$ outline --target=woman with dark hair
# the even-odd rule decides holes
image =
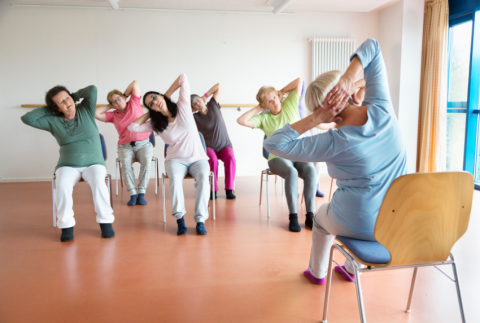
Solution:
[[[208,217],[209,165],[191,110],[190,99],[190,88],[186,74],[181,74],[163,95],[158,92],[150,91],[145,94],[143,101],[148,112],[133,122],[127,129],[133,132],[156,132],[168,146],[165,164],[165,169],[169,179],[169,190],[172,208],[172,214],[177,220],[178,228],[177,235],[186,234],[187,230],[184,220],[185,208],[183,189],[183,179],[188,173],[194,177],[196,190],[195,210],[196,232],[201,235],[208,234],[203,224]],[[171,102],[171,95],[180,88],[178,103]]]
[[[75,185],[82,178],[91,186],[97,221],[101,226],[102,237],[109,238],[114,236],[112,225],[114,220],[113,211],[110,205],[107,187],[105,183],[106,167],[103,156],[98,129],[95,122],[95,114],[97,94],[97,88],[92,85],[71,94],[64,86],[56,86],[48,91],[45,99],[47,106],[33,110],[22,116],[22,121],[29,126],[50,132],[55,138],[60,146],[60,156],[55,170],[56,180],[55,200],[57,211],[57,226],[62,229],[61,242],[73,240],[73,228],[75,224],[72,193]],[[78,104],[74,103],[83,98],[82,102]]]
[[[118,147],[117,149],[121,167],[121,172],[128,191],[130,195],[130,200],[127,204],[128,206],[141,205],[146,205],[147,203],[144,197],[150,178],[150,172],[153,153],[153,147],[149,140],[150,133],[135,133],[128,131],[127,127],[140,116],[144,114],[140,99],[141,98],[139,85],[137,81],[133,81],[126,89],[124,93],[117,90],[110,91],[107,96],[108,105],[97,108],[95,114],[95,118],[100,121],[108,123],[113,123],[119,135]],[[135,176],[132,165],[135,161],[139,161],[141,165],[138,184],[138,196],[135,182]],[[106,112],[112,108],[117,111],[112,112]],[[130,97],[128,102],[125,100]]]
[[[232,146],[220,108],[221,108],[218,102],[220,94],[220,83],[217,83],[201,97],[195,94],[191,95],[192,110],[197,113],[193,115],[198,129],[204,136],[207,148],[206,147],[207,154],[209,158],[210,170],[214,172],[215,192],[215,196],[211,193],[210,199],[217,198],[218,184],[217,180],[218,174],[218,159],[223,161],[225,169],[225,187],[227,199],[234,199],[237,197],[233,194],[236,169],[236,162]],[[213,96],[207,104],[206,103],[209,96]]]

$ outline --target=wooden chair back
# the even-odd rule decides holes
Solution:
[[[466,231],[469,223],[474,187],[473,175],[466,172],[444,172],[442,173],[421,173],[405,175],[400,177],[393,181],[386,194],[380,209],[376,223],[374,233],[375,239],[390,251],[391,260],[388,266],[397,266],[446,261],[454,244]]]

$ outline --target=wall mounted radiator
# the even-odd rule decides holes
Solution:
[[[309,38],[308,41],[312,42],[312,81],[319,75],[330,70],[340,70],[345,71],[349,64],[350,56],[355,52],[355,42],[353,38]]]

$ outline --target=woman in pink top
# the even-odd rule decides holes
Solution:
[[[108,93],[107,98],[109,105],[97,108],[95,114],[95,118],[100,121],[113,123],[119,135],[118,148],[117,150],[120,162],[122,176],[130,196],[130,200],[127,205],[132,206],[137,204],[146,205],[147,203],[144,197],[150,178],[151,163],[153,155],[153,147],[149,140],[150,133],[135,133],[128,130],[127,127],[140,116],[144,114],[140,99],[141,98],[139,85],[137,81],[133,81],[123,93],[116,89]],[[135,184],[135,176],[132,165],[135,161],[139,161],[141,165],[138,184],[138,196]],[[112,108],[116,110],[112,112],[106,112]],[[130,101],[125,101],[130,95]]]
[[[133,132],[146,133],[154,131],[161,137],[168,146],[165,164],[165,169],[169,179],[169,190],[172,208],[172,214],[177,220],[178,228],[177,235],[184,235],[187,231],[184,220],[185,208],[183,189],[183,179],[188,173],[194,177],[196,190],[195,210],[196,232],[202,235],[207,233],[203,222],[208,218],[209,178],[209,167],[208,158],[203,148],[191,109],[190,100],[190,88],[186,74],[181,74],[163,95],[154,91],[147,92],[144,96],[144,104],[149,111],[131,124],[127,129]],[[177,89],[180,89],[178,102],[174,103],[170,98]]]

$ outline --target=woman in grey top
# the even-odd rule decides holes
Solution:
[[[192,111],[196,112],[194,117],[198,130],[203,134],[207,148],[206,151],[209,158],[210,170],[214,172],[215,176],[215,199],[217,198],[218,184],[217,178],[218,176],[218,159],[223,161],[225,169],[225,187],[227,199],[234,199],[237,197],[233,194],[234,186],[234,182],[236,170],[236,162],[232,146],[223,118],[218,101],[220,94],[220,83],[217,83],[201,97],[195,94],[191,94],[191,101]],[[212,97],[208,103],[205,102],[211,95]],[[213,192],[210,198],[213,199]]]

